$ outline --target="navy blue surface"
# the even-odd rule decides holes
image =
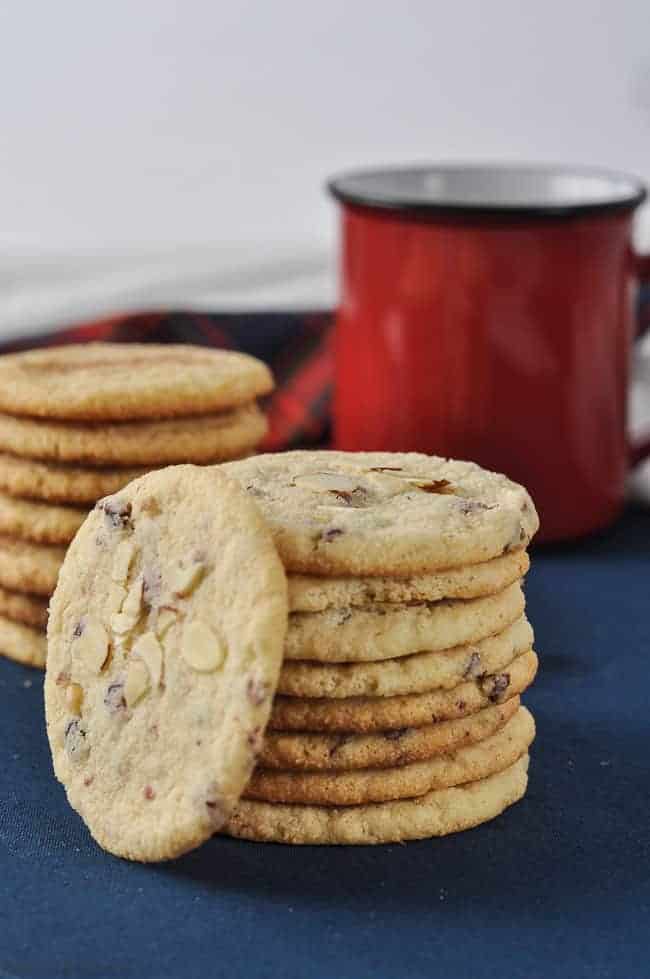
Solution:
[[[632,512],[611,532],[581,545],[537,552],[526,590],[542,663],[539,679],[527,698],[539,724],[527,798],[490,825],[445,839],[376,848],[298,848],[216,839],[172,865],[142,866],[119,861],[98,850],[52,776],[42,717],[42,681],[39,674],[2,661],[0,670],[0,976],[59,977],[286,977],[290,979],[349,979],[440,976],[511,979],[519,977],[647,977],[650,973],[650,512]]]

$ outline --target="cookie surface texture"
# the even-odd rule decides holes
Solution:
[[[271,374],[262,362],[245,354],[186,345],[92,343],[62,346],[3,356],[0,360],[0,410],[14,414],[53,419],[100,421],[146,418],[158,418],[207,413],[242,404],[270,391],[273,386]]]
[[[245,790],[245,798],[281,803],[293,803],[319,805],[356,805],[417,797],[435,789],[446,788],[484,778],[511,765],[528,750],[535,732],[532,715],[522,706],[515,716],[497,732],[483,741],[430,759],[392,768],[370,769],[342,772],[301,772],[256,770]]]
[[[40,543],[51,544],[66,544],[71,541],[87,515],[87,510],[66,506],[60,506],[29,500],[17,499],[0,492],[0,534]]]
[[[93,505],[101,497],[112,494],[122,489],[125,485],[146,472],[146,468],[136,467],[108,468],[94,468],[63,464],[43,462],[0,452],[0,490],[10,496],[53,503],[84,504],[89,503]]]
[[[245,405],[232,410],[195,417],[172,418],[150,421],[94,424],[61,422],[0,414],[0,447],[4,452],[57,463],[79,463],[92,466],[134,466],[142,468],[180,462],[206,463],[235,458],[252,450],[267,431],[267,421],[257,405]]]
[[[385,768],[421,761],[480,741],[494,734],[516,713],[520,703],[519,697],[515,696],[500,704],[492,705],[466,717],[417,727],[409,727],[364,735],[276,732],[267,730],[258,763],[265,768],[313,771],[342,771],[372,767]]]
[[[356,697],[339,699],[275,697],[270,724],[271,730],[324,732],[333,731],[361,733],[399,729],[467,716],[493,703],[499,703],[523,692],[534,680],[538,664],[536,653],[532,649],[516,657],[500,673],[472,678],[449,690],[433,690],[418,694],[384,697]]]
[[[65,547],[56,545],[41,545],[15,538],[0,536],[0,586],[10,590],[30,592],[43,597],[49,597],[56,586],[59,571],[64,560],[66,551]]]
[[[0,653],[8,658],[25,665],[44,668],[46,659],[46,638],[43,631],[10,619],[0,614]]]
[[[485,779],[449,789],[435,790],[417,799],[336,808],[301,805],[283,805],[247,800],[241,801],[224,831],[230,835],[252,840],[308,845],[325,844],[341,844],[356,845],[390,843],[443,835],[471,828],[497,816],[523,796],[527,786],[528,754],[508,768]]]
[[[529,559],[526,551],[517,551],[483,563],[439,572],[400,578],[390,577],[332,577],[296,574],[289,577],[289,595],[290,611],[319,612],[331,608],[345,608],[387,603],[401,603],[415,601],[438,601],[442,599],[469,599],[497,593],[525,575],[529,568]]]
[[[251,773],[261,743],[279,673],[287,615],[286,578],[271,537],[257,508],[233,481],[213,470],[182,465],[146,475],[96,505],[69,550],[50,609],[45,697],[48,734],[56,775],[65,787],[70,802],[100,844],[114,854],[143,861],[172,858],[201,843],[227,820]]]
[[[474,464],[418,454],[321,452],[261,455],[230,464],[227,469],[256,499],[273,531],[285,567],[292,572],[332,575],[402,576],[479,563],[512,551],[524,549],[539,525],[536,511],[526,490],[499,474],[489,472]]]
[[[396,658],[423,651],[439,651],[466,643],[478,641],[501,631],[522,616],[526,601],[519,581],[497,594],[469,600],[444,600],[437,602],[390,604],[350,609],[331,609],[318,613],[291,613],[284,656],[289,660],[314,660],[330,662],[369,662]]]
[[[13,621],[28,625],[37,629],[43,629],[47,626],[48,606],[47,599],[24,592],[12,591],[0,586],[0,614]]]
[[[277,692],[294,697],[321,698],[342,698],[364,696],[391,696],[423,692],[437,688],[450,689],[469,678],[496,672],[504,667],[518,655],[533,647],[533,629],[523,616],[501,632],[479,641],[436,652],[425,652],[377,662],[333,663],[305,662],[284,659]]]

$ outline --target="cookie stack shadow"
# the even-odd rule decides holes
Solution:
[[[31,666],[45,666],[47,609],[67,547],[94,504],[148,470],[175,463],[210,464],[243,457],[254,451],[267,431],[267,422],[255,399],[269,392],[273,385],[269,370],[259,361],[246,355],[183,345],[125,344],[87,344],[45,349],[0,358],[0,654]]]
[[[297,843],[379,843],[441,835],[475,826],[492,818],[522,797],[527,786],[528,750],[535,733],[534,719],[519,699],[536,675],[537,662],[521,584],[530,565],[526,547],[537,525],[533,507],[524,495],[522,505],[529,515],[496,558],[442,569],[433,565],[405,575],[403,556],[396,554],[394,574],[389,550],[383,551],[382,574],[341,574],[342,566],[359,567],[355,549],[362,535],[380,534],[383,507],[404,508],[403,535],[408,537],[412,489],[403,494],[384,485],[403,476],[411,481],[425,457],[367,455],[347,474],[343,454],[310,454],[307,466],[299,454],[286,457],[286,493],[276,489],[263,457],[229,467],[257,498],[274,525],[289,579],[290,615],[284,662],[270,720],[255,771],[228,829],[232,835],[257,840]],[[423,463],[419,491],[449,493],[438,508],[446,520],[457,517],[459,542],[480,531],[482,513],[498,509],[488,494],[487,503],[470,505],[450,479],[432,479]],[[305,526],[311,501],[320,491],[328,508],[322,532],[313,538],[320,574],[303,574],[306,550],[291,535],[290,501],[299,484],[304,496],[295,515],[295,527]],[[337,546],[337,574],[325,572],[333,543]],[[379,523],[362,523],[374,507]],[[436,533],[436,510],[431,511],[431,530]],[[292,482],[292,457],[300,475]],[[401,545],[399,523],[392,535]],[[313,519],[318,520],[318,505],[313,503]]]

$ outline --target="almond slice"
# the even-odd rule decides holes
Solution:
[[[449,480],[443,479],[433,480],[425,477],[407,476],[405,478],[408,483],[421,490],[428,493],[446,495],[456,495],[456,489]]]
[[[118,613],[121,609],[127,593],[123,586],[117,583],[112,583],[109,588],[107,603],[107,607],[109,614]]]
[[[166,607],[159,610],[156,623],[156,635],[159,640],[162,640],[171,627],[177,622],[178,618],[177,613],[171,608]]]
[[[208,626],[199,620],[194,620],[184,629],[181,646],[181,654],[191,668],[199,672],[212,672],[221,666],[225,658],[226,652],[220,640]]]
[[[109,648],[109,642],[107,632],[100,622],[92,619],[85,619],[81,633],[74,641],[74,651],[81,659],[83,663],[90,671],[99,674],[107,659]]]
[[[358,481],[343,474],[324,472],[301,475],[296,476],[293,481],[294,486],[302,487],[318,491],[326,491],[344,494],[352,493],[363,488]]]
[[[133,583],[130,588],[122,608],[122,612],[138,620],[141,612],[142,605],[143,583],[143,578],[141,574]]]
[[[154,633],[150,631],[142,635],[135,643],[132,650],[133,654],[139,657],[146,664],[151,680],[151,684],[154,689],[160,685],[163,662],[163,652],[160,644]]]
[[[72,714],[80,715],[81,707],[83,700],[83,691],[81,685],[72,682],[66,689],[65,696],[66,705]]]
[[[139,616],[135,617],[122,612],[113,614],[111,618],[110,625],[112,632],[120,639],[127,637],[137,624]]]
[[[127,636],[136,626],[140,618],[142,610],[143,578],[139,575],[130,588],[122,605],[122,610],[112,615],[110,623],[111,629],[116,636],[123,638]]]
[[[144,695],[148,690],[150,686],[150,678],[148,669],[144,662],[139,659],[132,659],[129,664],[124,685],[124,698],[128,707],[133,707]]]
[[[115,551],[111,572],[111,579],[118,584],[122,585],[127,581],[129,572],[135,553],[135,545],[132,539],[127,539],[120,542]]]
[[[187,566],[179,564],[172,575],[170,583],[171,590],[173,594],[181,597],[185,597],[192,593],[198,585],[206,572],[206,567],[204,563],[200,561],[196,561]]]

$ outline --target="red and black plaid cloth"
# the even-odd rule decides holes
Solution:
[[[318,312],[306,314],[237,314],[147,313],[127,315],[0,345],[0,353],[39,347],[96,340],[130,342],[187,343],[245,351],[265,361],[273,371],[278,386],[265,405],[270,426],[261,450],[272,451],[326,444],[329,434],[332,375],[331,335],[332,313]]]
[[[293,313],[205,314],[178,312],[131,314],[0,344],[0,354],[29,348],[94,340],[132,342],[187,343],[245,351],[265,361],[271,367],[277,382],[277,389],[266,401],[270,426],[262,451],[277,451],[291,448],[327,445],[330,434],[330,415],[333,371],[332,332],[333,313],[321,311],[300,314]],[[646,286],[640,290],[638,301],[639,324],[646,328],[650,328],[650,287]]]

